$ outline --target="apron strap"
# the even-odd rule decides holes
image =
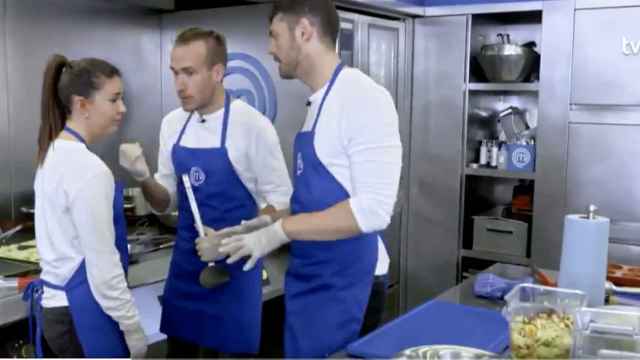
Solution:
[[[79,141],[86,145],[86,142],[84,138],[75,130],[66,125],[65,126],[63,130],[68,133],[74,137]]]
[[[223,125],[221,137],[221,143],[220,147],[226,147],[226,142],[228,123],[230,111],[230,103],[231,97],[229,93],[225,90],[224,106]],[[182,128],[178,138],[175,144],[180,144],[181,140],[190,121],[194,112],[191,112],[185,123]]]
[[[344,65],[341,61],[337,66],[333,73],[327,88],[323,96],[315,118],[314,123],[312,128],[312,132],[315,132],[316,127],[322,111],[326,100],[332,88],[336,81],[338,76],[344,67]]]
[[[42,347],[42,327],[43,325],[41,301],[43,292],[44,280],[40,279],[37,279],[30,282],[25,289],[23,293],[22,298],[27,304],[29,310],[28,315],[29,337],[30,343],[35,347],[36,357],[40,358],[44,358]]]
[[[230,116],[230,103],[231,101],[229,92],[225,91],[224,109],[223,122],[223,126],[222,130],[220,147],[225,149],[226,145],[227,131],[229,118]]]
[[[193,115],[193,112],[191,112],[188,117],[180,132],[179,136],[176,141],[176,144],[180,144],[181,140],[188,125]]]
[[[35,347],[36,357],[40,358],[44,357],[42,346],[43,328],[42,306],[41,303],[44,286],[63,291],[65,290],[65,286],[60,286],[49,282],[43,279],[37,279],[28,283],[23,293],[22,298],[27,304],[29,310],[28,317],[29,335],[30,343]]]

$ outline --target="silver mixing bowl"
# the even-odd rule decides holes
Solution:
[[[482,47],[479,55],[478,53],[478,60],[488,79],[492,82],[521,82],[527,78],[531,73],[534,65],[539,55],[533,50],[529,48],[514,44],[490,44]]]

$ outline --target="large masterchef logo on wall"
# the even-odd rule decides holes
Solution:
[[[266,68],[258,59],[248,54],[239,52],[229,53],[227,71],[225,75],[225,84],[232,97],[242,99],[259,111],[273,122],[275,121],[277,114],[277,97],[274,82]]]

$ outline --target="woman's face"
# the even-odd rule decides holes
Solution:
[[[119,127],[123,121],[123,117],[126,112],[126,107],[123,100],[123,84],[121,78],[116,76],[110,79],[104,79],[102,88],[94,93],[94,95],[87,103],[87,111],[88,125],[92,133],[97,137],[102,137],[114,133]]]

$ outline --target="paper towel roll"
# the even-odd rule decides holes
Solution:
[[[559,287],[579,290],[585,292],[588,297],[588,305],[591,307],[604,305],[605,285],[607,270],[607,261],[610,223],[609,218],[598,216],[593,219],[589,219],[584,215],[566,215],[564,225],[563,242],[559,277],[558,282]]]

